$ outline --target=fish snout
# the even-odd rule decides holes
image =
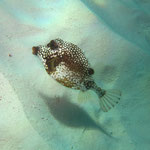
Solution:
[[[38,51],[39,51],[39,47],[33,46],[32,49],[32,54],[37,55]]]

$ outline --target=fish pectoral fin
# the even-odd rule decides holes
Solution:
[[[57,57],[53,58],[52,58],[48,60],[47,61],[46,63],[48,67],[48,71],[52,72],[56,70],[56,65],[57,67],[56,63],[57,65],[56,61],[57,63]]]

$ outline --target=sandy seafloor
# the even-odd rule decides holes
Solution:
[[[1,0],[0,3],[0,150],[98,150],[150,150],[150,50],[150,2],[147,0],[119,0],[96,0],[91,1],[89,0],[38,0]],[[98,85],[105,89],[109,89],[113,88],[122,90],[122,97],[120,103],[114,108],[106,113],[99,110],[99,105],[97,96],[92,92],[88,92],[83,96],[88,98],[85,100],[78,100],[79,91],[66,88],[55,81],[47,74],[38,58],[32,54],[32,46],[42,44],[46,44],[52,39],[58,37],[76,44],[83,50],[91,65],[95,71],[94,78]],[[110,138],[100,130],[96,129],[96,123],[111,135]]]

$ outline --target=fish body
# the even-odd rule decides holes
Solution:
[[[98,95],[99,98],[101,98],[100,105],[103,111],[108,111],[114,104],[112,100],[109,99],[110,103],[106,98],[106,91],[97,86],[92,76],[94,74],[94,70],[91,67],[89,63],[82,50],[76,45],[72,43],[64,41],[63,40],[58,38],[58,39],[51,40],[47,45],[43,45],[37,46],[32,47],[32,53],[35,55],[39,56],[39,57],[42,61],[45,68],[45,69],[50,76],[61,84],[67,87],[83,91],[91,90],[95,91]],[[107,94],[111,93],[116,95],[116,91],[118,96],[118,93],[115,89],[115,93],[111,91]],[[114,101],[115,103],[119,101],[117,100],[118,101]],[[106,101],[108,103],[103,103]],[[103,98],[105,98],[104,102]]]

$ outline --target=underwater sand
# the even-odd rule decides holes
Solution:
[[[31,0],[1,0],[0,3],[0,97],[0,150],[92,150],[150,150],[150,66],[150,48],[149,44],[150,34],[150,14],[149,10],[150,6],[150,2],[146,1],[115,0],[108,0],[107,2],[103,0],[87,0],[77,1],[71,0],[45,0],[41,1]],[[46,72],[38,58],[32,55],[32,46],[48,43],[52,39],[58,37],[78,45],[84,52],[95,71],[94,78],[97,84],[105,89],[120,89],[122,92],[122,97],[120,103],[114,108],[106,113],[99,111],[99,106],[98,99],[95,93],[89,91],[84,95],[88,95],[86,100],[78,100],[79,91],[73,90],[62,86],[51,78]],[[103,133],[101,128],[112,136],[110,137]]]

